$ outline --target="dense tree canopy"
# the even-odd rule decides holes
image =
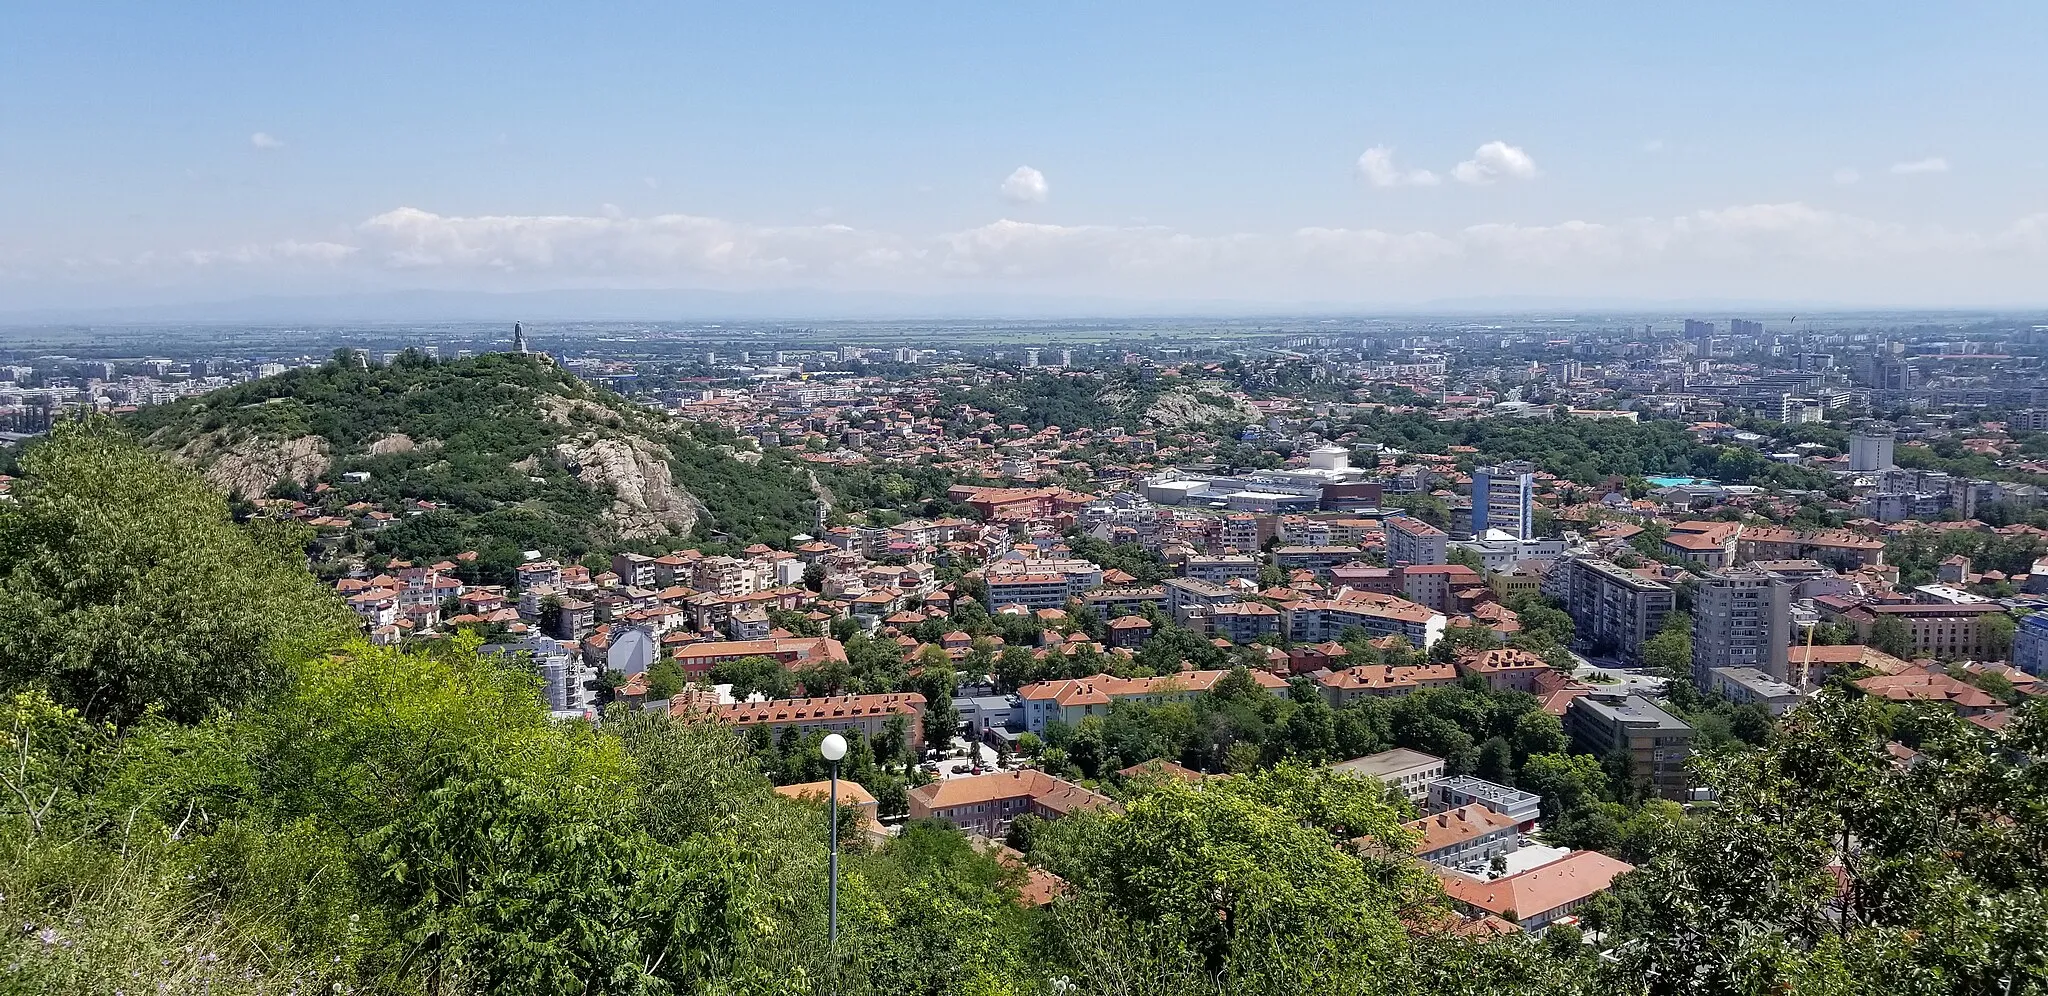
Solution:
[[[1601,922],[1626,940],[1617,947],[1629,982],[1655,993],[1726,994],[1787,991],[1903,994],[2035,992],[2048,980],[2048,809],[2048,770],[2024,760],[2048,752],[2048,725],[2038,705],[2023,711],[2006,730],[1989,734],[1945,712],[1902,714],[1876,699],[1831,695],[1791,715],[1781,738],[1763,750],[1717,755],[1705,773],[1720,799],[1704,818],[1679,829],[1674,846],[1623,882]],[[1919,750],[1916,762],[1900,765],[1884,746],[1895,738],[1910,738]]]
[[[340,633],[345,610],[305,572],[299,535],[283,527],[234,525],[225,500],[198,480],[149,456],[109,422],[99,419],[64,424],[23,457],[25,479],[10,502],[0,502],[0,679],[12,684],[42,683],[57,700],[93,716],[128,721],[153,708],[184,721],[201,718],[216,707],[236,705],[275,685],[283,675],[282,644],[310,646]]]
[[[1445,453],[1454,445],[1473,446],[1488,460],[1523,459],[1561,477],[1587,486],[1613,478],[1668,474],[1709,478],[1728,483],[1745,483],[1772,473],[1773,463],[1751,448],[1709,445],[1695,440],[1682,422],[1659,420],[1632,422],[1615,419],[1556,418],[1541,421],[1494,418],[1444,422],[1423,413],[1398,413],[1370,412],[1352,427],[1365,438],[1412,452]]]

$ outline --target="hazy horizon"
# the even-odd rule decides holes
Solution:
[[[152,304],[0,311],[0,330],[70,325],[146,327],[156,325],[211,324],[230,326],[439,323],[480,324],[520,321],[557,324],[771,322],[1045,322],[1218,320],[1255,321],[1497,319],[1614,321],[1623,318],[1670,322],[1687,317],[1741,317],[1782,323],[1800,317],[1811,327],[1857,319],[2016,316],[2048,321],[2048,306],[1992,305],[1977,307],[1853,306],[1839,303],[1742,300],[1657,300],[1544,298],[1539,296],[1471,297],[1368,306],[1326,302],[1285,303],[1236,301],[1079,299],[1014,295],[848,293],[810,290],[738,292],[695,289],[654,290],[593,288],[550,291],[474,292],[419,289],[355,295],[252,297]]]
[[[2048,119],[2048,71],[2033,43],[2048,33],[2048,7],[2015,1],[1877,11],[1730,3],[1707,8],[1402,10],[1319,3],[1285,10],[1167,3],[948,11],[646,7],[566,10],[469,7],[252,10],[226,21],[154,5],[26,10],[0,46],[0,316],[49,316],[349,298],[374,311],[381,295],[584,292],[807,297],[829,308],[1029,308],[1035,313],[1425,311],[1441,302],[1752,302],[1777,308],[2021,308],[2048,305],[2048,135],[2013,123]]]

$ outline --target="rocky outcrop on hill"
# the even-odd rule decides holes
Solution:
[[[1220,389],[1211,389],[1200,384],[1161,392],[1142,413],[1141,418],[1144,424],[1158,429],[1182,429],[1212,425],[1220,421],[1257,418],[1258,413],[1229,397]]]
[[[394,432],[372,441],[367,448],[367,452],[372,455],[381,455],[411,452],[416,449],[433,447],[438,444],[433,441],[417,442],[407,434]]]
[[[572,441],[556,443],[553,455],[585,485],[612,493],[615,498],[605,513],[619,537],[626,539],[652,538],[669,532],[688,533],[706,509],[698,498],[676,484],[671,473],[667,448],[638,436],[601,436],[591,433]]]
[[[209,483],[224,492],[252,497],[263,495],[279,482],[289,480],[301,486],[309,486],[325,474],[330,466],[329,446],[323,437],[309,435],[280,440],[252,436],[226,443],[218,432],[198,435],[173,454],[176,459],[199,470]]]
[[[283,480],[298,482],[307,505],[283,510],[303,518],[345,519],[365,526],[353,543],[414,560],[476,552],[507,572],[512,558],[530,549],[576,558],[644,540],[703,531],[736,542],[782,542],[813,523],[812,501],[802,477],[784,458],[719,427],[686,422],[576,379],[544,362],[512,354],[488,354],[443,362],[417,360],[370,368],[340,362],[304,368],[129,414],[125,420],[149,445],[195,467],[218,487],[256,499]]]

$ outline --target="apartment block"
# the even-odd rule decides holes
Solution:
[[[1056,573],[1005,573],[985,578],[988,605],[993,609],[1018,604],[1028,609],[1065,608],[1069,597],[1070,589],[1067,577]]]
[[[1684,765],[1690,756],[1694,729],[1642,696],[1612,697],[1597,693],[1573,699],[1567,710],[1563,725],[1576,750],[1604,759],[1619,753],[1628,754],[1637,777],[1660,797],[1677,800],[1684,798],[1691,784]]]
[[[1257,558],[1244,554],[1231,554],[1212,556],[1197,555],[1188,558],[1182,572],[1184,577],[1215,583],[1222,583],[1237,579],[1256,580],[1260,565]]]
[[[1738,705],[1751,704],[1758,705],[1774,716],[1782,714],[1797,706],[1803,699],[1799,689],[1756,668],[1750,667],[1716,667],[1709,672],[1707,690],[1720,695]]]
[[[1614,879],[1635,867],[1596,851],[1574,851],[1565,858],[1502,878],[1486,881],[1446,871],[1438,876],[1447,897],[1457,906],[1473,914],[1488,913],[1507,919],[1525,931],[1536,932],[1576,912],[1608,889]]]
[[[1556,671],[1544,659],[1529,651],[1517,648],[1502,647],[1463,655],[1455,664],[1460,675],[1478,676],[1494,691],[1514,690],[1535,694],[1539,691],[1543,678]]]
[[[1532,469],[1520,463],[1475,468],[1473,473],[1472,496],[1472,534],[1483,539],[1490,530],[1499,530],[1521,541],[1533,538],[1534,480]]]
[[[1448,614],[1458,610],[1457,592],[1485,587],[1485,579],[1472,569],[1461,564],[1431,564],[1407,566],[1398,568],[1402,581],[1403,594],[1409,601]]]
[[[1387,561],[1392,566],[1447,564],[1448,533],[1413,516],[1395,515],[1387,518],[1384,523]]]
[[[1332,771],[1376,779],[1400,793],[1412,803],[1420,804],[1427,796],[1429,784],[1445,776],[1447,762],[1442,758],[1405,748],[1395,748],[1383,752],[1332,764]]]
[[[1472,805],[1482,806],[1513,821],[1523,830],[1531,829],[1540,817],[1541,797],[1533,793],[1485,780],[1474,776],[1466,775],[1438,779],[1427,784],[1427,811],[1437,813]]]
[[[1786,681],[1788,648],[1791,640],[1790,598],[1791,584],[1767,571],[1753,568],[1738,568],[1707,575],[1700,582],[1695,595],[1693,633],[1693,682],[1703,691],[1710,686],[1712,670],[1719,668],[1755,668],[1778,682]]]
[[[1033,683],[1019,690],[1026,730],[1042,734],[1049,723],[1061,722],[1071,726],[1092,715],[1107,715],[1113,702],[1130,701],[1152,706],[1187,701],[1208,691],[1230,672],[1222,670],[1184,672],[1147,678],[1119,678],[1105,674],[1084,678]],[[1251,677],[1270,692],[1281,692],[1288,686],[1284,680],[1266,671],[1251,671]]]
[[[794,728],[800,735],[857,732],[871,739],[883,731],[897,716],[905,719],[909,741],[915,750],[923,747],[922,715],[927,700],[914,692],[773,700],[723,704],[710,707],[711,717],[744,728],[764,727],[772,740],[787,728]],[[672,711],[687,712],[689,707],[678,705]]]
[[[2039,676],[2048,676],[2048,615],[2037,613],[2020,618],[2014,640],[2012,657],[2014,665],[2027,673]]]
[[[1985,660],[2003,656],[1992,654],[1986,646],[1986,617],[2006,612],[1998,603],[1969,604],[1895,604],[1858,606],[1840,614],[1842,619],[1857,630],[1858,643],[1868,644],[1877,621],[1883,618],[1897,619],[1906,626],[1916,655],[1963,660]]]
[[[1485,863],[1519,849],[1521,833],[1518,823],[1514,819],[1473,803],[1402,824],[1403,828],[1416,835],[1415,855],[1425,861],[1451,867]]]
[[[1284,570],[1305,569],[1324,572],[1331,568],[1362,559],[1363,551],[1356,547],[1340,546],[1286,546],[1276,548],[1273,552],[1276,564]]]
[[[1404,696],[1425,688],[1448,687],[1457,685],[1458,675],[1454,665],[1434,663],[1410,666],[1363,665],[1320,673],[1314,679],[1319,689],[1333,707],[1340,708],[1364,698]]]
[[[1206,627],[1205,619],[1215,607],[1240,602],[1242,595],[1218,583],[1188,578],[1173,578],[1164,582],[1165,606],[1167,611],[1178,624],[1200,629]]]
[[[1676,606],[1676,593],[1671,587],[1605,560],[1589,558],[1571,558],[1554,568],[1561,598],[1574,621],[1577,638],[1596,656],[1614,656],[1627,660],[1639,660],[1641,644],[1657,633]]]
[[[1281,614],[1278,610],[1263,602],[1241,601],[1213,606],[1207,612],[1208,633],[1236,644],[1248,644],[1265,635],[1277,633],[1280,627]]]
[[[828,660],[846,661],[846,651],[839,641],[826,637],[772,637],[768,639],[728,641],[706,641],[680,644],[669,653],[690,680],[703,680],[715,665],[754,656],[768,657],[793,668],[809,665]]]
[[[1353,593],[1350,597],[1340,600],[1304,600],[1286,604],[1281,608],[1284,629],[1289,639],[1299,643],[1314,643],[1338,639],[1349,629],[1357,628],[1374,637],[1400,635],[1417,649],[1427,649],[1443,636],[1447,621],[1443,614],[1399,597]]]

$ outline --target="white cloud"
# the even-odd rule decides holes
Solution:
[[[1888,170],[1893,174],[1904,175],[1947,172],[1950,166],[1943,157],[1931,157],[1923,159],[1893,164]]]
[[[1851,185],[1859,182],[1861,178],[1860,172],[1854,168],[1844,167],[1834,171],[1832,178],[1835,183],[1841,185]]]
[[[1999,247],[2041,251],[2043,225],[2036,220],[1996,238],[1874,221],[1794,202],[1727,207],[1668,217],[1611,221],[1569,220],[1547,225],[1488,223],[1443,232],[1309,227],[1285,233],[1195,234],[1160,226],[1054,225],[1006,219],[937,236],[916,237],[828,224],[788,227],[759,226],[706,217],[445,216],[405,207],[371,218],[359,228],[365,259],[394,270],[509,272],[571,278],[637,276],[753,278],[768,277],[834,282],[843,277],[923,286],[959,278],[1037,281],[1053,279],[1104,287],[1126,281],[1221,293],[1216,281],[1245,284],[1437,270],[1447,275],[1499,265],[1566,269],[1591,264],[1637,269],[1708,262],[1844,262],[1964,255]]]
[[[814,277],[864,269],[902,240],[878,233],[860,232],[843,225],[784,227],[759,226],[691,215],[663,215],[651,217],[517,216],[450,217],[405,206],[368,219],[358,229],[368,255],[389,270],[545,274],[583,278]]]
[[[1501,141],[1491,141],[1476,149],[1473,158],[1459,163],[1452,170],[1452,177],[1467,184],[1490,184],[1503,178],[1526,179],[1534,177],[1537,171],[1534,161],[1524,150]]]
[[[327,241],[304,242],[295,240],[287,240],[276,243],[259,245],[247,245],[226,250],[187,250],[168,256],[189,267],[200,268],[230,265],[241,266],[261,266],[267,264],[308,264],[331,265],[340,263],[360,252],[358,247]],[[136,258],[139,263],[154,263],[160,260],[159,254],[145,252]]]
[[[1642,151],[1651,154],[1661,153],[1665,149],[1666,145],[1663,139],[1652,139],[1645,141],[1642,145]]]
[[[1357,173],[1373,186],[1383,188],[1403,185],[1432,186],[1440,182],[1437,176],[1428,170],[1420,169],[1404,172],[1395,166],[1391,149],[1385,146],[1374,146],[1361,154],[1356,164]]]
[[[252,134],[249,140],[252,147],[261,150],[272,150],[284,147],[284,141],[266,132],[259,131]]]
[[[1794,202],[1729,206],[1659,217],[1563,220],[1548,224],[1494,222],[1440,230],[1310,227],[1280,232],[1200,233],[1158,225],[1051,225],[1006,218],[966,229],[923,235],[854,228],[821,220],[797,226],[770,226],[694,215],[449,216],[406,206],[371,217],[345,234],[215,250],[82,254],[57,260],[7,259],[0,290],[45,293],[36,281],[148,287],[206,286],[244,293],[290,278],[305,293],[342,288],[545,289],[571,287],[706,287],[738,290],[792,288],[918,293],[990,292],[1101,296],[1162,301],[1383,302],[1480,295],[1593,295],[1626,298],[1750,296],[1857,303],[1974,303],[2039,299],[2037,274],[2048,264],[2048,213],[1978,232],[1891,223]]]
[[[1029,166],[1018,166],[1003,182],[1000,189],[1002,196],[1011,201],[1021,203],[1042,203],[1046,201],[1049,191],[1048,183],[1043,173]]]

